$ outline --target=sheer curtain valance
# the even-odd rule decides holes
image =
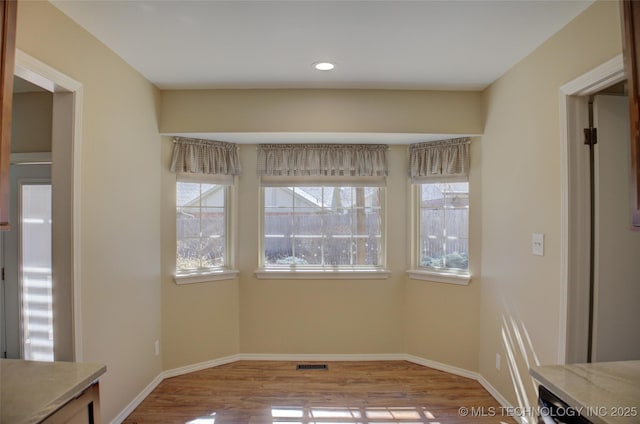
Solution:
[[[170,169],[182,177],[196,179],[205,178],[226,177],[232,179],[233,175],[241,175],[241,167],[238,152],[238,145],[233,143],[205,140],[190,138],[176,137],[174,140],[174,149]]]
[[[257,175],[266,177],[289,176],[301,177],[310,176],[383,177],[388,176],[388,168],[386,154],[389,146],[377,144],[264,144],[258,146]]]
[[[409,149],[410,159],[410,176],[413,183],[425,182],[466,181],[468,178],[470,159],[470,138],[458,138],[455,139],[426,142],[410,145]]]

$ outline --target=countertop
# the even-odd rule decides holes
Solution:
[[[40,362],[5,359],[0,359],[0,422],[4,424],[17,424],[38,423],[56,410],[75,397],[107,371],[105,365],[65,362]]]
[[[576,410],[582,410],[582,414],[595,423],[599,424],[640,423],[640,360],[636,361],[606,362],[598,363],[543,366],[531,367],[530,374],[544,386]]]

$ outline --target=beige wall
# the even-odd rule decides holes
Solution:
[[[51,93],[45,92],[34,92],[32,93],[15,93],[13,97],[12,122],[12,134],[11,149],[12,153],[50,152],[52,140],[52,121],[53,97]]]
[[[80,190],[81,256],[80,270],[82,313],[82,349],[85,361],[107,364],[107,372],[101,380],[102,413],[104,422],[109,422],[158,375],[162,368],[160,358],[154,356],[153,342],[161,336],[160,235],[160,137],[157,131],[156,114],[158,91],[126,63],[46,1],[28,1],[19,4],[17,46],[24,52],[82,83],[84,96],[82,115],[81,180]]]
[[[407,203],[406,150],[405,146],[394,146],[389,150],[390,175],[387,180],[387,267],[394,272],[388,280],[258,280],[251,274],[257,268],[259,231],[258,179],[255,172],[256,146],[242,146],[242,161],[245,171],[240,179],[239,190],[242,194],[240,201],[239,255],[241,302],[241,352],[253,353],[336,354],[398,353],[402,350],[403,340],[401,328],[403,308],[404,272],[407,268],[406,213],[404,208],[392,207]]]
[[[165,370],[173,369],[239,353],[239,283],[237,279],[184,285],[176,285],[173,279],[175,272],[176,244],[176,176],[169,169],[173,145],[171,137],[164,137],[162,144],[162,201],[160,210],[162,227],[162,326],[163,366]]]
[[[621,52],[618,2],[598,1],[497,81],[485,92],[486,126],[480,145],[482,163],[480,167],[482,191],[480,203],[482,220],[482,274],[479,283],[481,287],[479,372],[516,406],[519,402],[514,392],[520,377],[525,394],[522,399],[534,399],[533,385],[528,375],[525,358],[533,363],[537,357],[542,364],[557,364],[559,347],[560,241],[560,166],[559,87]],[[531,235],[535,232],[545,233],[545,257],[531,255]],[[513,350],[514,373],[509,372],[507,349],[509,345]],[[495,367],[495,353],[502,354],[502,369],[498,372]],[[518,342],[518,335],[522,341],[522,349]]]
[[[197,132],[348,132],[478,134],[483,133],[484,123],[480,92],[449,91],[352,90],[185,90],[163,91],[160,113],[160,130],[164,133]]]
[[[405,295],[405,320],[404,324],[405,338],[405,352],[423,358],[472,371],[478,371],[479,309],[480,290],[479,277],[481,273],[481,212],[480,205],[482,193],[480,174],[481,161],[480,138],[473,138],[471,145],[471,163],[469,179],[470,196],[469,221],[469,270],[472,275],[472,281],[468,286],[447,284],[407,279]]]

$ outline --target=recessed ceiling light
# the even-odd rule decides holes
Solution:
[[[313,64],[313,65],[316,70],[325,71],[329,71],[333,69],[334,69],[335,65],[333,63],[327,62],[317,62]]]

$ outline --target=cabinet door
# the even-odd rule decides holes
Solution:
[[[623,37],[623,53],[627,77],[630,118],[631,162],[630,189],[632,226],[640,230],[640,84],[640,2],[628,0],[621,0],[621,6]]]
[[[100,424],[99,383],[96,382],[86,390],[79,396],[66,404],[53,414],[40,423],[42,424]]]
[[[0,107],[0,230],[9,230],[9,179],[10,157],[12,102],[13,90],[13,80],[15,61],[15,44],[16,32],[17,0],[0,0]]]

